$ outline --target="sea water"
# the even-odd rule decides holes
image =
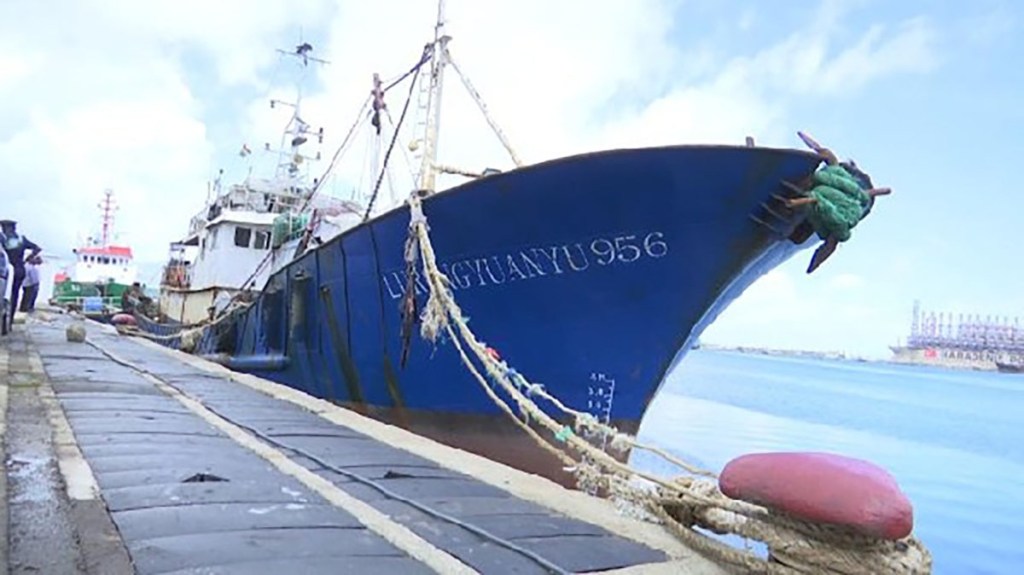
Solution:
[[[1024,375],[948,370],[926,367],[757,355],[695,349],[675,371],[649,409],[640,433],[640,439],[656,444],[705,467],[719,472],[728,460],[745,453],[786,450],[827,451],[869,460],[891,471],[914,506],[915,533],[932,552],[934,574],[1024,574]],[[672,474],[671,466],[640,451],[633,458],[634,465],[661,474]]]

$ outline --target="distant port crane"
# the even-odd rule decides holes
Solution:
[[[1018,353],[1024,352],[1024,327],[1019,318],[992,316],[968,315],[929,311],[922,311],[919,301],[914,303],[910,336],[907,341],[907,348],[932,348],[937,347],[964,350]]]

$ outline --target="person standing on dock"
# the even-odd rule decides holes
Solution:
[[[26,271],[23,283],[23,290],[20,311],[28,313],[33,312],[40,286],[39,271],[38,266],[42,264],[42,259],[37,255],[31,255],[26,262]]]
[[[25,250],[31,250],[30,258],[36,257],[43,249],[25,237],[17,233],[15,220],[0,220],[0,239],[3,243],[3,248],[7,254],[14,272],[12,278],[10,299],[12,312],[19,309],[19,299],[23,282],[26,274],[25,263]]]

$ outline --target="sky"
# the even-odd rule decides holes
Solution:
[[[777,1],[665,0],[449,1],[447,7],[451,50],[526,163],[603,148],[681,143],[741,143],[747,135],[764,145],[801,147],[796,130],[805,130],[870,173],[877,185],[894,188],[821,269],[807,276],[808,251],[759,280],[710,327],[702,339],[709,343],[837,351],[878,358],[908,332],[914,300],[933,310],[1024,317],[1024,268],[1014,247],[1024,195],[1013,187],[1012,169],[1024,152],[1024,113],[1018,104],[1024,81],[1024,6],[1009,0],[977,0],[969,3],[871,0]],[[153,282],[170,242],[185,233],[188,219],[203,207],[210,180],[223,168],[225,184],[241,178],[267,156],[238,157],[242,143],[254,149],[279,137],[283,111],[269,108],[268,97],[288,97],[292,72],[275,51],[307,40],[329,65],[315,66],[303,102],[307,122],[325,128],[324,154],[333,153],[368,92],[373,71],[389,79],[412,66],[431,34],[437,4],[423,0],[278,0],[244,1],[3,0],[0,11],[0,211],[49,252],[66,257],[75,243],[96,226],[103,189],[113,189],[119,206],[115,228],[143,264],[143,280]],[[449,78],[442,120],[441,160],[453,165],[506,167],[509,163],[456,78]],[[328,189],[344,197],[357,185],[367,151],[354,145],[351,165]],[[61,262],[50,258],[43,276],[50,277]]]

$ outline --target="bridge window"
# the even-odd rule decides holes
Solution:
[[[267,231],[255,231],[255,237],[253,246],[255,249],[264,250],[268,248],[270,243],[270,233]]]
[[[249,247],[252,231],[248,228],[239,226],[235,228],[234,242],[237,247]]]

